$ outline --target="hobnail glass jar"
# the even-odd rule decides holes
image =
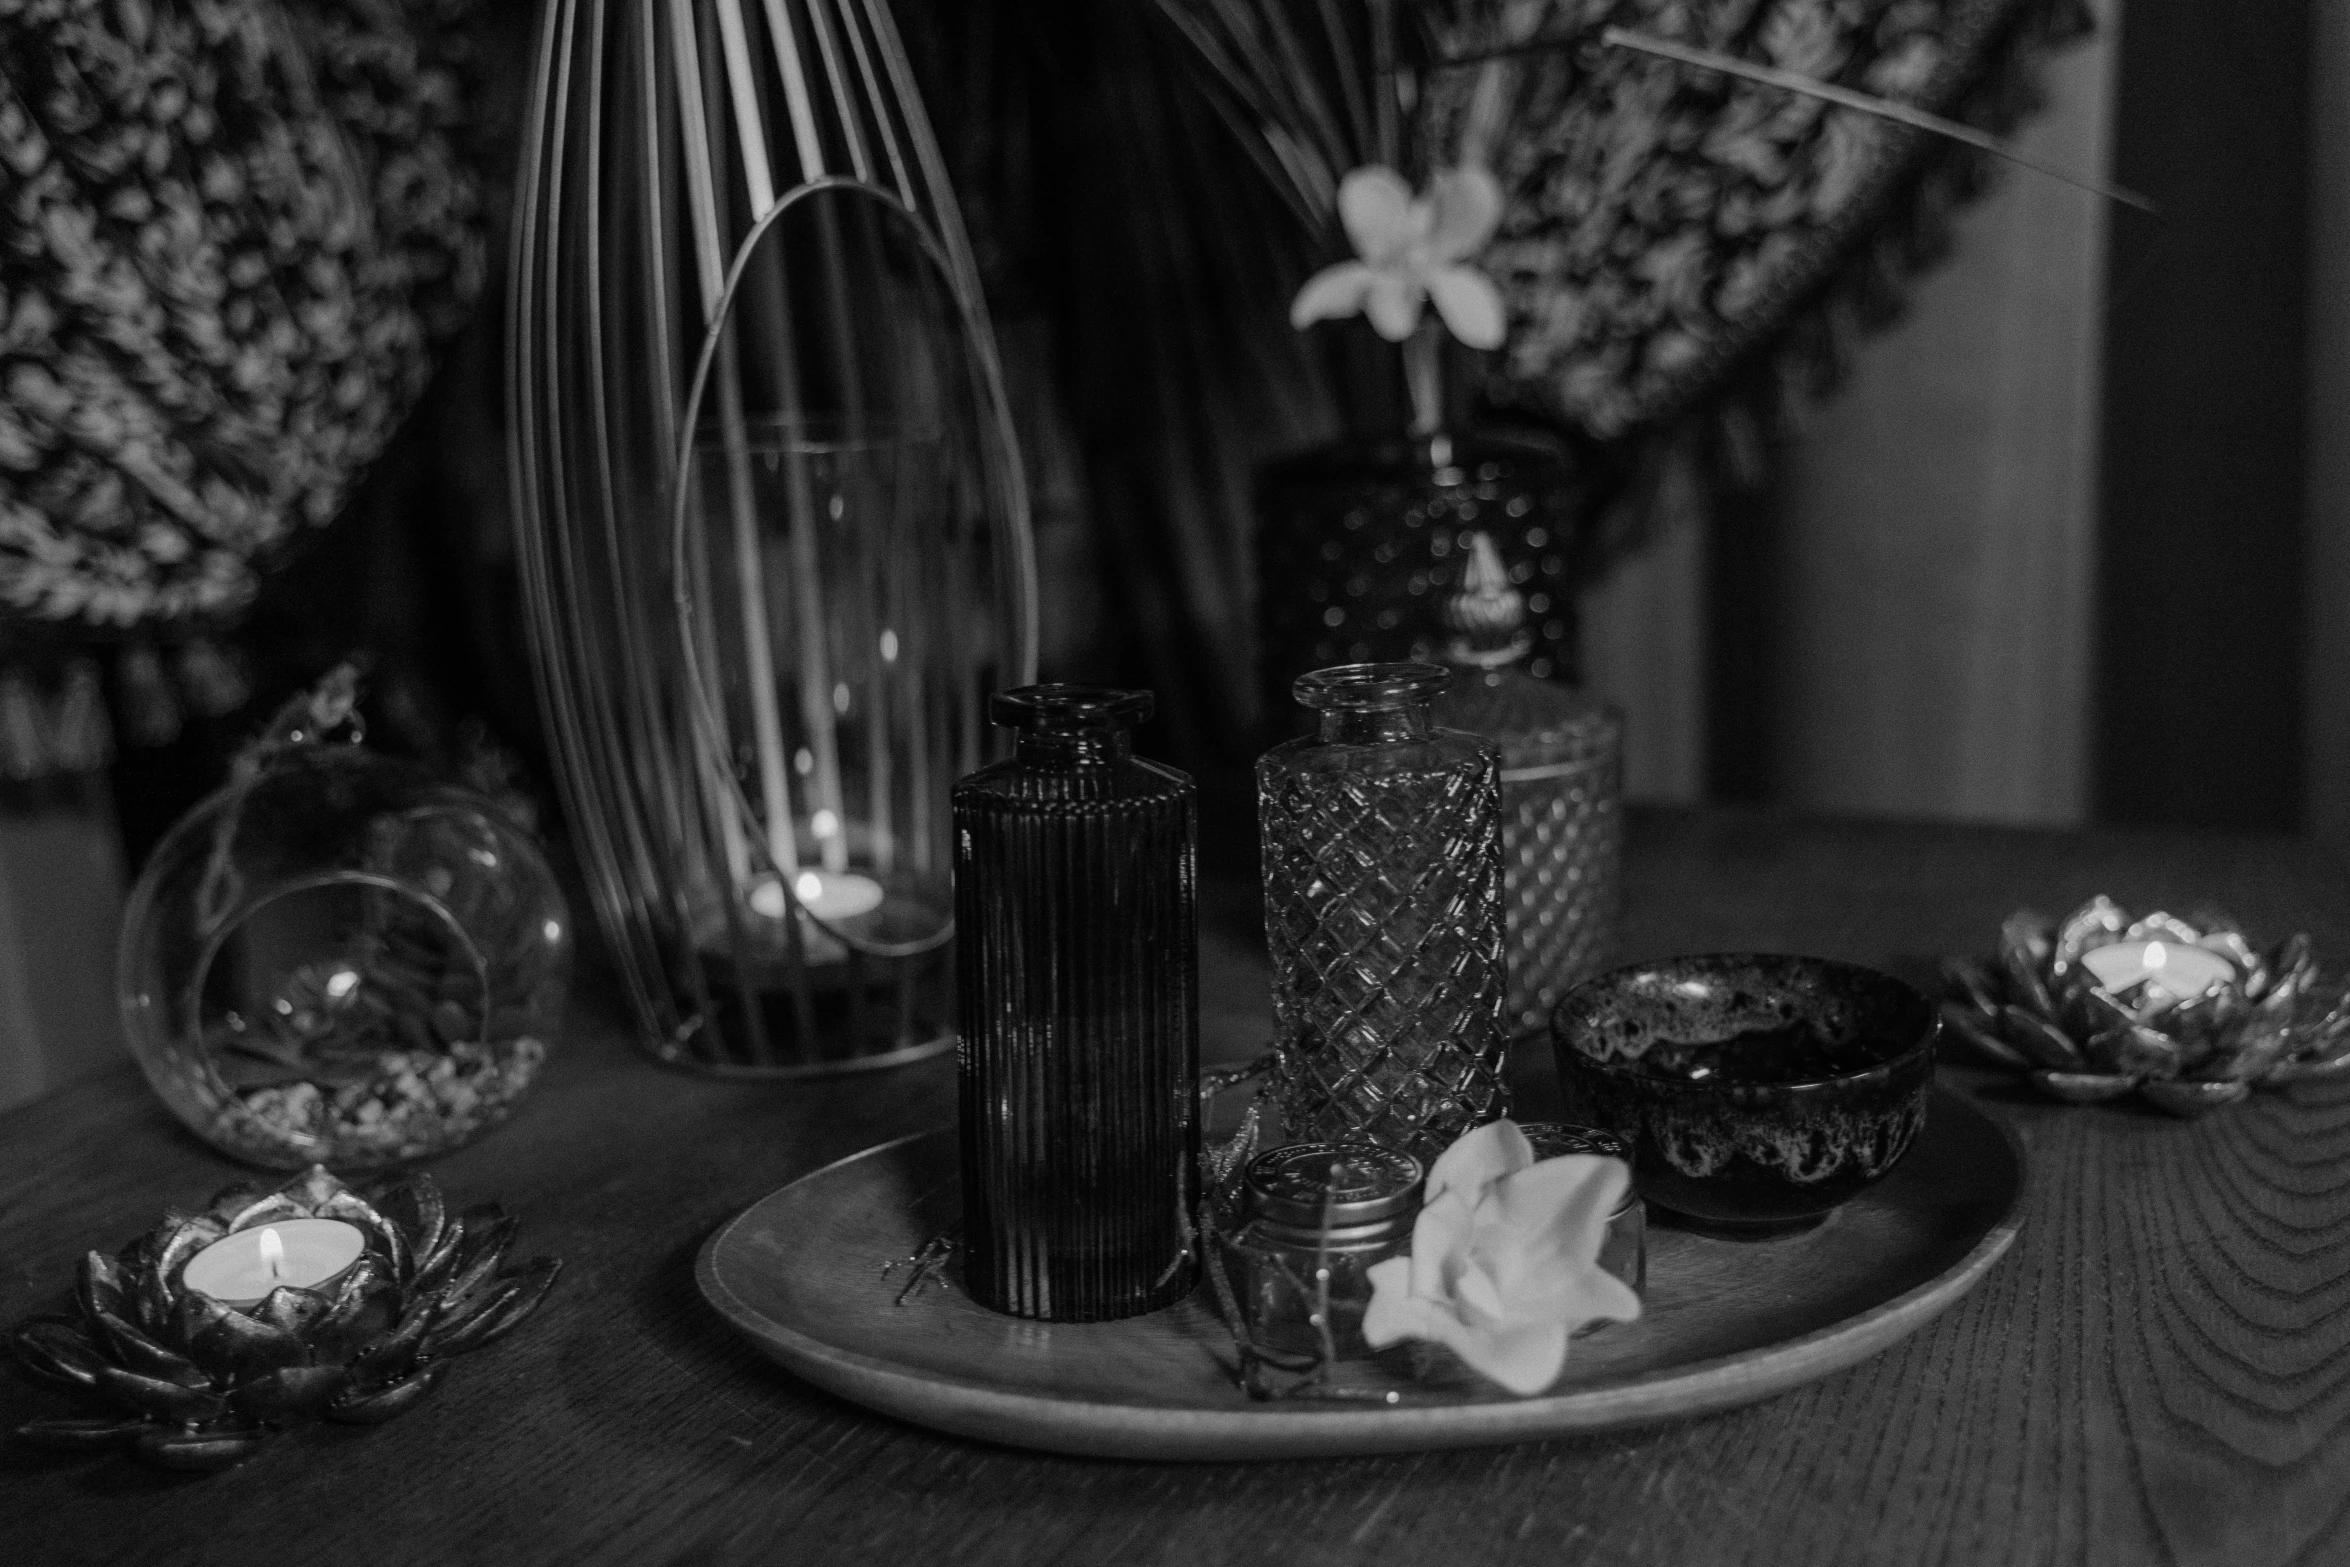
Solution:
[[[1537,678],[1570,678],[1577,674],[1575,600],[1568,581],[1578,528],[1613,491],[1615,476],[1587,462],[1571,462],[1556,449],[1482,431],[1449,431],[1428,435],[1346,439],[1276,459],[1259,470],[1255,497],[1260,662],[1266,715],[1281,733],[1288,681],[1309,670],[1345,662],[1427,658],[1439,653],[1443,639],[1430,610],[1458,579],[1471,528],[1497,533],[1512,557],[1528,563],[1529,666]]]
[[[1293,693],[1319,716],[1319,732],[1274,747],[1257,764],[1267,937],[1274,968],[1275,1047],[1271,1086],[1288,1136],[1305,1141],[1367,1140],[1430,1161],[1465,1130],[1506,1114],[1502,881],[1498,752],[1488,740],[1433,726],[1429,707],[1451,677],[1440,665],[1400,663],[1338,666],[1300,677]]]
[[[1196,1278],[1190,1223],[1197,1178],[1196,790],[1187,774],[1132,756],[1131,728],[1151,712],[1149,692],[1047,684],[1000,694],[990,703],[993,721],[1018,733],[1015,756],[960,780],[952,794],[959,990],[964,1284],[974,1300],[1014,1315],[1064,1322],[1105,1320],[1150,1311],[1188,1294]]]
[[[538,1073],[561,1017],[573,944],[569,915],[552,871],[530,835],[486,796],[350,744],[313,742],[280,749],[195,808],[155,849],[126,906],[118,958],[118,990],[130,1048],[158,1095],[193,1131],[226,1154],[265,1167],[362,1169],[421,1158],[461,1145],[504,1120]]]
[[[1527,671],[1526,603],[1489,536],[1472,533],[1460,587],[1442,604],[1441,619],[1454,635],[1444,657],[1456,676],[1434,708],[1439,723],[1485,736],[1499,747],[1508,971],[1507,1027],[1514,1037],[1534,1037],[1546,1030],[1551,1009],[1572,985],[1606,967],[1614,950],[1622,900],[1622,719],[1612,705]]]

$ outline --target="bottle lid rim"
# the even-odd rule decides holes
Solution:
[[[1452,682],[1452,672],[1441,664],[1419,661],[1346,664],[1328,667],[1298,677],[1292,687],[1293,698],[1311,710],[1371,710],[1432,701]]]
[[[1026,732],[1059,733],[1129,729],[1150,719],[1156,705],[1151,691],[1066,683],[1042,683],[996,693],[990,701],[990,719],[997,726]]]

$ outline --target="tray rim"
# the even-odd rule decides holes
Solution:
[[[1559,1393],[1509,1401],[1364,1407],[1255,1404],[1229,1409],[1183,1409],[1097,1402],[908,1370],[898,1363],[836,1346],[767,1317],[736,1297],[719,1276],[717,1256],[756,1210],[785,1192],[921,1140],[953,1133],[953,1125],[929,1128],[884,1141],[810,1170],[758,1198],[717,1228],[696,1254],[695,1275],[701,1294],[728,1323],[790,1373],[838,1397],[912,1424],[1003,1445],[1084,1457],[1196,1462],[1350,1456],[1494,1445],[1639,1427],[1720,1412],[1754,1403],[1855,1365],[1919,1330],[1970,1291],[2010,1247],[2022,1227],[2029,1175],[2024,1149],[2011,1128],[1961,1095],[1937,1084],[1937,1109],[1972,1116],[1995,1130],[2012,1163],[2007,1208],[1956,1263],[1935,1277],[1850,1318],[1774,1344]]]

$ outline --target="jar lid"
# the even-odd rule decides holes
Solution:
[[[1615,1158],[1630,1167],[1633,1155],[1624,1137],[1601,1128],[1565,1123],[1529,1123],[1520,1126],[1538,1161],[1569,1155],[1586,1155]],[[1628,1180],[1624,1195],[1610,1216],[1611,1220],[1640,1202],[1637,1182]]]
[[[1368,1143],[1324,1143],[1293,1144],[1257,1155],[1244,1169],[1246,1208],[1251,1215],[1293,1228],[1319,1228],[1324,1222],[1326,1204],[1333,1229],[1364,1225],[1408,1213],[1417,1208],[1423,1171],[1418,1159]]]
[[[1131,728],[1148,720],[1155,706],[1151,691],[1062,683],[1043,683],[994,694],[990,704],[990,719],[998,726],[1027,732],[1062,733]]]
[[[1602,1128],[1562,1123],[1529,1123],[1519,1127],[1539,1160],[1568,1155],[1592,1155],[1615,1158],[1630,1164],[1632,1156],[1625,1139]]]

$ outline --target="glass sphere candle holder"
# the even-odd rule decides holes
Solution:
[[[464,1143],[503,1121],[540,1070],[562,1011],[572,948],[571,921],[553,872],[529,833],[487,796],[351,744],[311,742],[271,748],[240,763],[237,778],[182,819],[152,855],[127,905],[118,956],[118,991],[130,1049],[163,1102],[199,1136],[228,1155],[263,1167],[364,1169],[427,1157]]]

